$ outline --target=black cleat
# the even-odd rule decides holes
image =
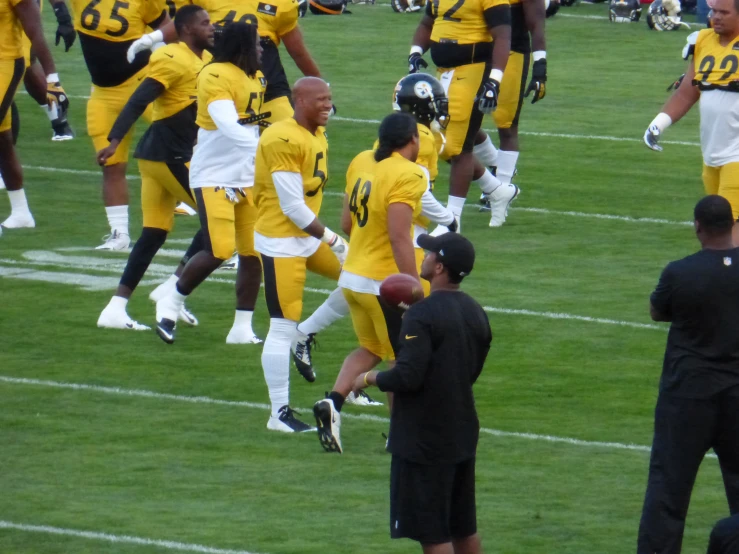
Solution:
[[[157,322],[156,333],[162,340],[168,344],[173,344],[175,340],[175,322],[170,319],[164,318]]]

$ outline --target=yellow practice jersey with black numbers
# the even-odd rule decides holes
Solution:
[[[166,5],[170,18],[174,19],[177,10],[186,5],[193,3],[189,0],[166,0]],[[199,2],[197,5],[201,5]]]
[[[431,0],[426,6],[426,13],[435,19],[431,36],[431,41],[441,43],[460,44],[490,43],[492,39],[489,29],[492,25],[488,11],[498,6],[509,6],[508,0]]]
[[[319,127],[314,134],[298,124],[293,117],[273,124],[262,133],[257,150],[254,187],[254,197],[258,212],[255,231],[266,237],[277,238],[306,237],[310,236],[295,225],[282,211],[272,177],[272,173],[280,172],[300,173],[303,185],[305,205],[318,217],[322,203],[324,187],[328,178],[328,143],[324,128]]]
[[[388,209],[391,204],[400,203],[406,204],[413,209],[413,220],[421,213],[421,198],[428,186],[426,175],[417,164],[406,159],[394,152],[390,157],[376,163],[373,176],[367,172],[367,176],[353,183],[349,182],[345,193],[349,195],[349,204],[353,220],[349,252],[343,267],[347,272],[375,280],[381,280],[399,271],[395,262],[388,232]],[[409,238],[413,238],[412,224],[408,229]]]
[[[694,55],[695,82],[702,90],[716,88],[739,92],[739,36],[725,46],[720,45],[720,36],[712,29],[705,29],[700,31],[696,41]]]
[[[416,163],[424,167],[428,171],[431,184],[431,190],[433,190],[433,184],[438,174],[438,142],[435,136],[430,129],[421,123],[417,123],[420,144],[419,145],[419,151]],[[379,140],[376,140],[372,148],[376,150],[379,144]]]
[[[236,66],[230,63],[212,63],[205,66],[198,77],[197,110],[197,125],[201,128],[213,132],[217,127],[208,113],[208,105],[217,100],[229,100],[233,101],[240,119],[260,114],[266,83],[261,71],[257,71],[255,77],[251,78]]]
[[[14,60],[23,56],[22,43],[23,28],[15,13],[14,8],[22,0],[0,0],[0,60]]]
[[[165,89],[153,103],[152,124],[143,136],[136,149],[136,157],[153,161],[182,162],[190,160],[197,135],[197,79],[205,64],[212,59],[212,55],[204,50],[201,58],[197,55],[184,43],[172,43],[156,50],[151,57],[147,77],[160,83]]]
[[[280,45],[280,37],[294,29],[298,24],[298,0],[269,0],[265,1],[253,0],[193,0],[189,3],[200,5],[208,12],[213,23],[230,22],[236,21],[257,24],[260,37],[267,37],[276,45]]]

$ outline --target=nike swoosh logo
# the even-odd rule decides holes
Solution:
[[[219,78],[219,75],[217,74],[211,74],[213,77],[218,78]]]
[[[165,55],[173,59],[174,56],[169,54],[165,53]]]
[[[466,78],[463,77],[457,77],[456,80],[462,80]]]
[[[418,337],[416,336],[411,336],[406,334],[405,337],[406,340],[410,340]]]
[[[419,177],[419,178],[423,178],[423,175],[417,174],[413,174],[415,175]]]
[[[281,138],[283,137],[277,137],[281,140],[287,143],[289,142],[289,139]]]
[[[133,328],[133,324],[131,323],[126,323],[126,327],[130,329],[132,329]]]

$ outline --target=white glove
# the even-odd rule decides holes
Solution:
[[[328,244],[330,248],[336,256],[340,263],[343,265],[347,257],[349,249],[349,245],[343,238],[326,227],[323,236],[320,240]]]
[[[655,118],[648,127],[644,135],[643,139],[646,145],[651,149],[658,152],[664,150],[658,143],[661,133],[669,127],[672,123],[670,116],[663,112],[660,112]]]
[[[132,43],[127,52],[127,61],[132,64],[137,54],[144,51],[152,49],[155,43],[163,42],[163,33],[159,30],[144,35]]]

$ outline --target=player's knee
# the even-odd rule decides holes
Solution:
[[[165,242],[168,235],[168,230],[152,227],[145,226],[142,231],[141,235],[136,243],[136,247],[140,247],[142,252],[154,254],[162,247]]]

